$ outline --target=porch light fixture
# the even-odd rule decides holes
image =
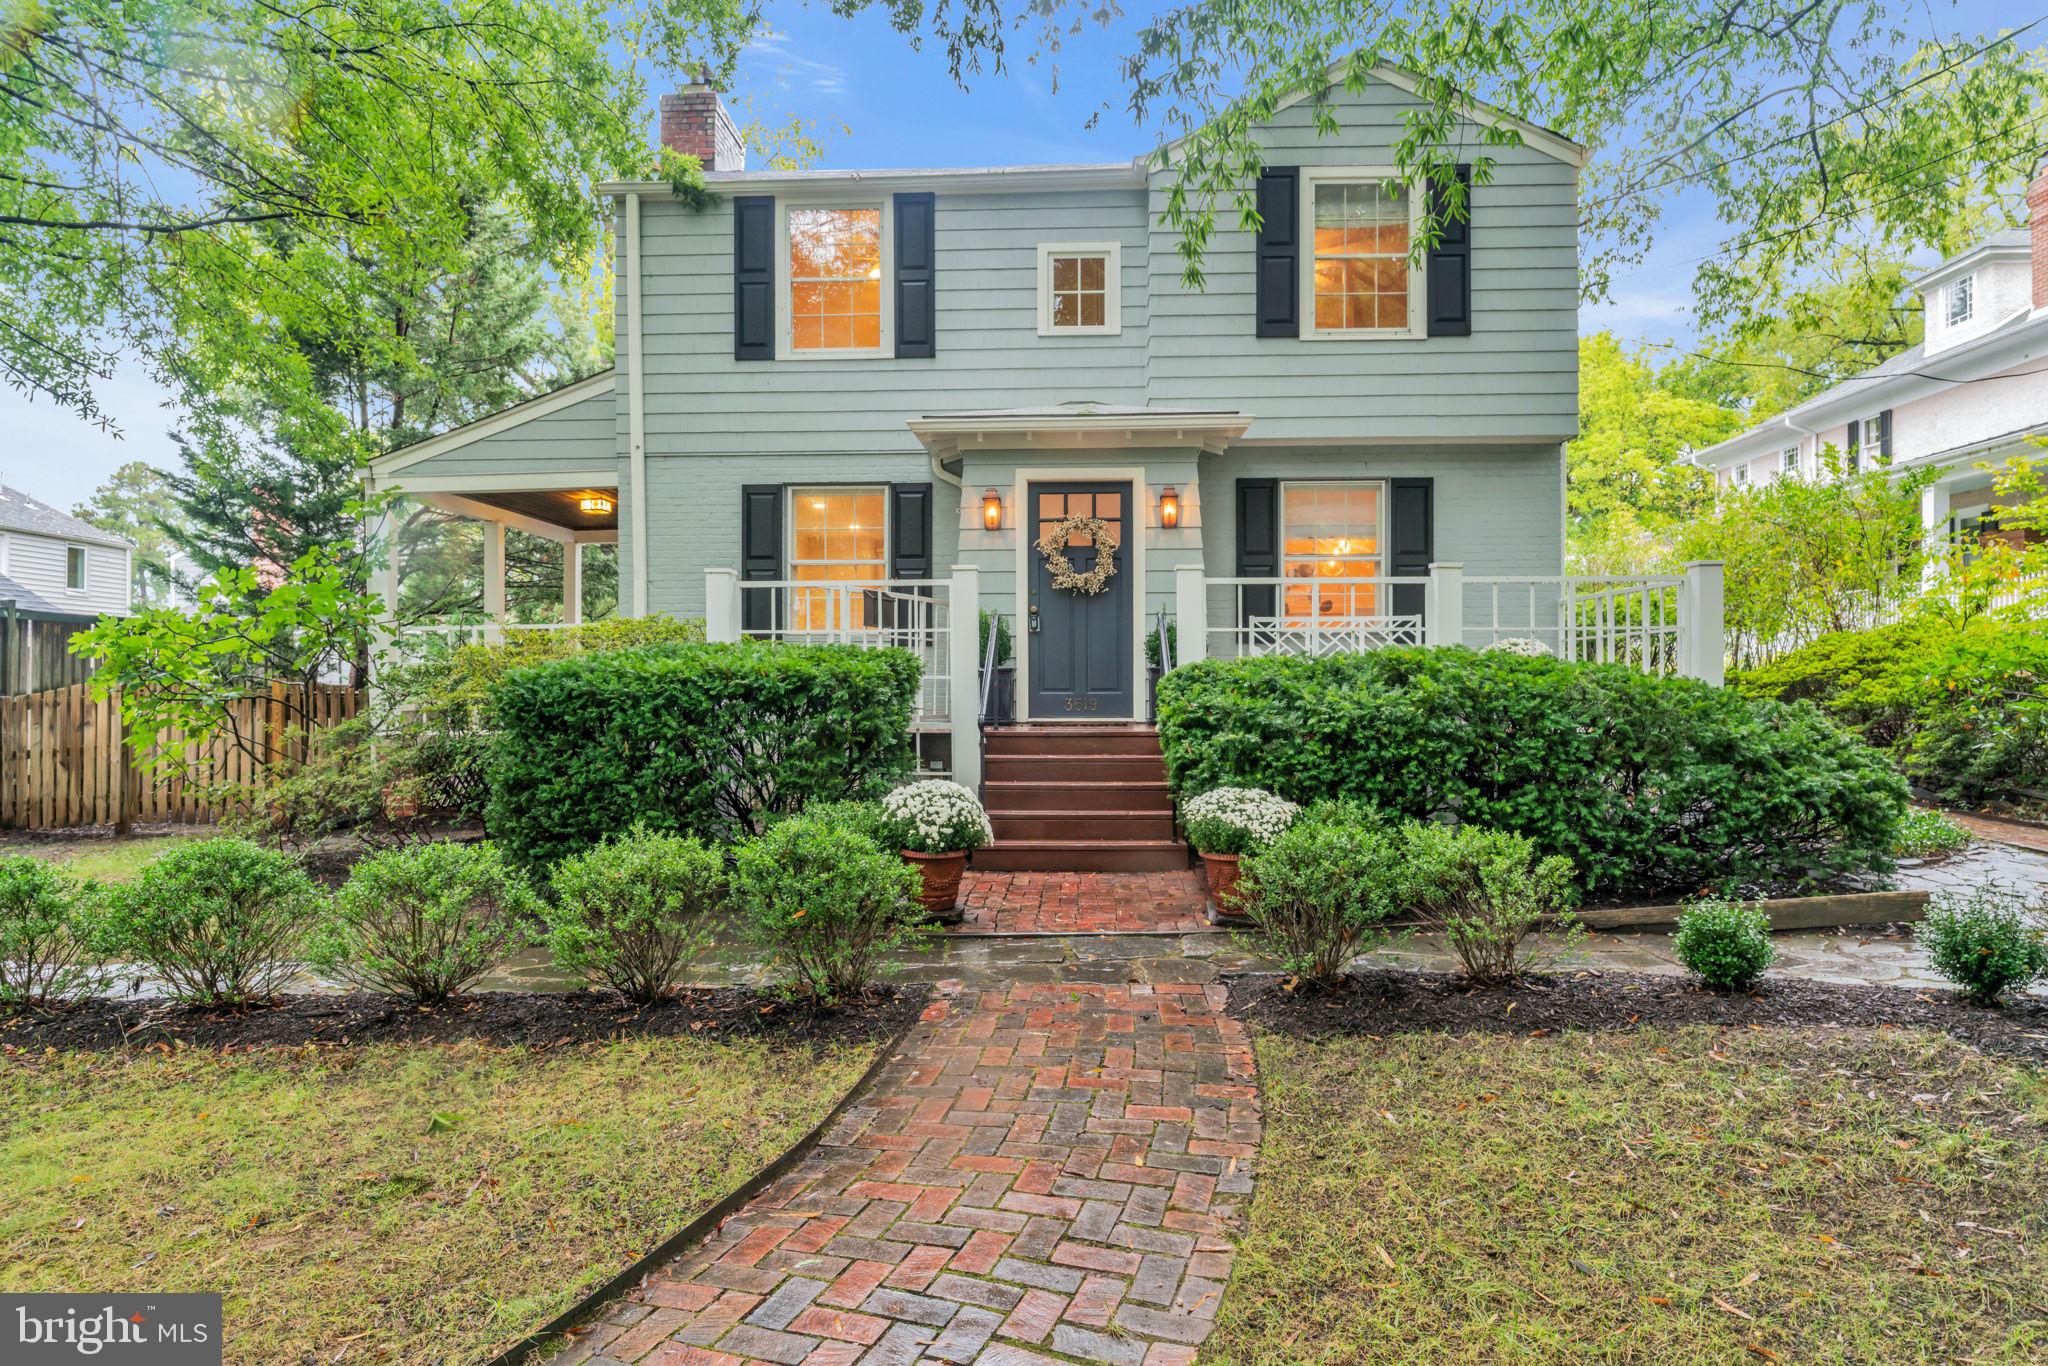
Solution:
[[[611,496],[600,492],[581,495],[577,503],[582,513],[593,515],[610,515],[616,511],[616,500]]]
[[[1002,501],[1000,493],[995,487],[986,488],[982,501],[982,515],[984,528],[989,531],[1001,530],[1002,523]]]
[[[1171,529],[1177,527],[1180,517],[1180,503],[1177,490],[1174,486],[1167,486],[1162,490],[1158,506],[1159,522],[1162,528]]]

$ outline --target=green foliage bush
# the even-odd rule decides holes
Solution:
[[[1926,659],[1905,694],[1912,715],[1908,731],[1897,749],[1907,776],[1947,801],[1973,805],[1991,798],[2016,796],[2037,802],[2048,777],[2048,624],[2009,625],[1985,622],[1956,635]]]
[[[1777,957],[1770,935],[1770,921],[1764,910],[1752,904],[1723,898],[1702,898],[1689,903],[1680,913],[1673,939],[1673,949],[1680,962],[1712,988],[1724,991],[1746,989],[1757,980]]]
[[[1926,859],[1955,852],[1968,846],[1974,839],[1969,831],[1942,812],[1919,807],[1909,808],[1902,822],[1894,853],[1900,858]]]
[[[702,620],[653,615],[645,617],[618,617],[559,629],[507,631],[499,641],[464,643],[436,658],[407,666],[392,683],[415,706],[449,728],[483,728],[491,722],[491,691],[512,670],[576,656],[638,648],[643,646],[698,643],[705,639]]]
[[[638,824],[655,833],[691,833],[710,838],[758,833],[778,814],[800,811],[817,802],[879,796],[909,771],[912,759],[909,731],[922,666],[910,651],[836,646],[750,642],[657,646],[576,657],[511,671],[497,685],[489,829],[523,865],[541,869]]]
[[[548,945],[556,964],[568,971],[594,976],[636,1003],[651,1004],[670,994],[680,974],[711,945],[728,882],[722,853],[694,838],[637,831],[561,861],[553,871],[554,903],[544,910]]]
[[[1460,649],[1403,648],[1315,659],[1273,657],[1193,663],[1169,673],[1160,685],[1159,732],[1171,780],[1181,793],[1232,785],[1263,787],[1300,803],[1345,796],[1412,819],[1447,819],[1526,835],[1542,854],[1570,858],[1588,891],[1603,896],[1651,895],[1723,881],[1773,888],[1823,882],[1849,871],[1888,868],[1907,789],[1878,753],[1807,706],[1757,701],[1689,679],[1651,677],[1631,669]]]
[[[507,866],[494,845],[444,842],[384,850],[357,862],[305,941],[306,960],[327,975],[372,989],[404,995],[421,1004],[438,1004],[460,991],[525,940],[524,919],[538,912],[539,903],[521,874]]]
[[[2048,975],[2048,938],[2029,918],[2026,900],[2008,889],[1981,886],[1965,898],[1946,893],[1937,899],[1916,931],[1916,940],[1928,946],[1933,967],[1979,1005],[1995,1005],[2007,990],[2021,989]]]
[[[1308,809],[1272,841],[1245,857],[1241,867],[1240,903],[1288,971],[1317,984],[1335,983],[1349,959],[1386,941],[1384,922],[1404,906],[1410,892],[1401,833],[1378,820],[1359,820],[1357,810],[1329,804]]]
[[[1522,950],[1526,938],[1546,921],[1554,922],[1553,953],[1565,953],[1583,931],[1571,912],[1577,899],[1571,862],[1560,856],[1540,856],[1532,840],[1508,832],[1472,826],[1450,827],[1420,824],[1407,828],[1404,849],[1413,904],[1460,958],[1465,974],[1480,985],[1513,981],[1536,966]]]
[[[1788,702],[1810,700],[1834,720],[1856,729],[1874,743],[1888,744],[1907,726],[1912,711],[1904,689],[1952,633],[1935,623],[1917,619],[1872,630],[1829,633],[1784,657],[1730,677],[1730,684],[1747,697]]]
[[[0,856],[0,1008],[62,1005],[87,991],[93,983],[88,949],[80,934],[79,911],[86,893],[77,880],[49,862],[27,855]]]
[[[97,953],[140,962],[163,982],[174,999],[195,1006],[241,1005],[273,994],[293,971],[292,957],[302,926],[314,917],[322,898],[294,857],[238,838],[223,837],[182,844],[160,855],[131,882],[110,887],[92,918],[91,946]]]
[[[865,992],[875,981],[882,956],[914,944],[919,936],[921,880],[897,853],[856,832],[838,828],[811,814],[779,821],[767,833],[740,844],[734,856],[733,895],[755,939],[773,953],[784,987],[794,996],[823,1005]]]

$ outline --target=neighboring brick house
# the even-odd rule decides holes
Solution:
[[[1922,495],[1923,521],[1930,533],[1997,530],[1992,477],[1981,465],[1997,466],[2014,456],[2048,457],[2040,439],[2048,436],[2048,164],[2028,187],[2030,226],[2000,231],[1912,281],[1925,306],[1925,341],[1757,426],[1693,455],[1694,462],[1714,472],[1720,486],[1734,487],[1786,476],[1811,477],[1820,469],[1819,452],[1831,446],[1849,470],[1885,460],[1899,470],[1933,468],[1941,473]]]
[[[35,690],[76,681],[90,670],[67,655],[63,647],[70,636],[105,615],[128,615],[132,609],[133,545],[126,541],[0,482],[0,694]]]

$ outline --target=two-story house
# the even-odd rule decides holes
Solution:
[[[67,637],[105,615],[127,615],[132,609],[132,544],[0,482],[0,694],[57,686],[84,677],[90,670],[67,655],[64,648]]]
[[[797,638],[894,639],[926,653],[926,717],[950,717],[951,768],[969,784],[981,775],[976,688],[987,689],[966,601],[1009,619],[1015,642],[1015,715],[1023,721],[1145,721],[1146,638],[1174,617],[1181,657],[1535,635],[1560,652],[1717,674],[1719,659],[1679,659],[1674,598],[1618,610],[1612,584],[1589,606],[1563,576],[1565,446],[1577,426],[1577,145],[1495,108],[1464,104],[1462,138],[1477,152],[1483,125],[1517,134],[1434,251],[1410,252],[1430,187],[1396,180],[1391,150],[1416,99],[1410,77],[1385,69],[1362,93],[1331,89],[1341,131],[1321,137],[1311,99],[1291,100],[1260,130],[1259,225],[1245,227],[1226,203],[1203,260],[1206,288],[1185,285],[1178,231],[1163,221],[1173,177],[1144,157],[1102,164],[899,170],[750,171],[717,92],[699,84],[661,101],[662,142],[703,160],[713,199],[693,206],[659,181],[606,185],[616,205],[616,363],[613,370],[375,460],[369,481],[486,521],[486,606],[503,616],[504,529],[519,528],[565,546],[565,619],[578,613],[578,546],[616,541],[623,611],[703,617],[714,640],[745,632]],[[1582,627],[1598,616],[1609,633],[1594,647]]]
[[[2028,189],[2029,225],[1998,232],[1912,281],[1925,309],[1925,340],[1864,373],[1843,381],[1772,419],[1694,455],[1722,487],[1740,487],[1782,477],[1815,477],[1823,470],[1822,452],[1832,447],[1843,469],[1856,470],[1880,461],[1900,470],[1932,468],[1940,474],[1922,494],[1922,519],[1930,535],[1997,531],[1993,470],[2014,456],[2048,458],[2042,443],[2048,436],[2048,165],[2044,165]]]

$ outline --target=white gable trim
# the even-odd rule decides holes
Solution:
[[[589,398],[615,391],[616,372],[609,370],[428,439],[379,456],[370,462],[370,472],[380,482],[387,476],[418,463],[458,449],[564,409]]]

